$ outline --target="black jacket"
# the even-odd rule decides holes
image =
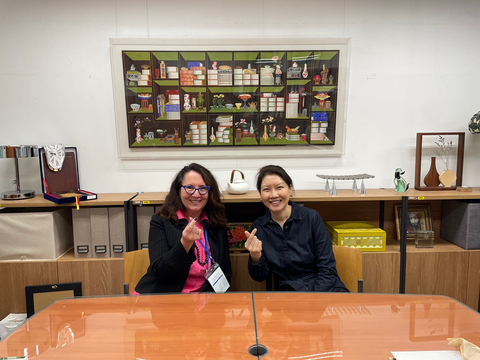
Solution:
[[[331,240],[322,219],[317,211],[309,208],[302,207],[293,202],[289,202],[293,208],[290,218],[285,222],[283,230],[273,219],[268,208],[265,215],[255,220],[252,225],[252,229],[257,228],[256,236],[262,241],[262,254],[261,261],[257,264],[248,263],[248,270],[253,279],[260,282],[266,279],[270,271],[275,275],[274,291],[330,292],[349,292],[340,279],[336,270],[336,263],[333,252]]]
[[[139,294],[181,292],[184,287],[192,264],[196,260],[193,245],[188,254],[180,241],[183,231],[187,224],[187,219],[180,219],[177,227],[169,220],[155,214],[150,221],[149,244],[149,250],[150,264],[146,274],[140,280],[135,289]],[[212,257],[220,266],[226,277],[229,282],[232,275],[227,236],[227,228],[221,228],[209,227],[207,222],[207,228],[209,244]],[[213,292],[213,289],[208,281],[205,282],[200,291],[205,292]]]

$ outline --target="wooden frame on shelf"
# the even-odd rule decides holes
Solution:
[[[444,190],[456,190],[456,187],[462,187],[464,154],[465,132],[434,132],[432,133],[417,133],[416,144],[415,172],[415,189],[423,191]],[[456,181],[455,186],[448,187],[440,186],[421,186],[421,170],[422,152],[423,136],[444,136],[446,135],[454,135],[458,136],[457,164],[456,173],[457,178]]]
[[[430,205],[418,205],[414,206],[408,206],[407,233],[407,240],[415,240],[415,232],[414,227],[418,227],[418,230],[433,230],[433,225],[430,208]],[[400,241],[401,233],[401,216],[402,206],[399,204],[395,204],[395,218],[396,224],[397,240]],[[411,218],[419,222],[415,224],[411,223]]]

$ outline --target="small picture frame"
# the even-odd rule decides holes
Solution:
[[[73,282],[71,283],[50,284],[42,285],[37,285],[25,286],[26,306],[27,317],[31,316],[35,313],[40,311],[55,301],[66,298],[72,298],[76,296],[82,296],[82,282]]]
[[[433,230],[432,220],[431,216],[430,205],[413,205],[408,207],[407,228],[406,226],[407,231],[406,236],[407,240],[415,241],[415,234],[417,230]],[[397,240],[400,241],[401,235],[401,214],[402,208],[400,204],[396,204],[395,207],[396,231],[397,231]]]

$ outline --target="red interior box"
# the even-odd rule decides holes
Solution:
[[[52,171],[48,166],[45,149],[40,147],[39,152],[39,156],[42,186],[42,190],[44,194],[44,198],[59,204],[75,202],[77,196],[80,201],[97,199],[97,194],[80,189],[78,170],[78,161],[76,147],[65,147],[65,157],[62,169],[59,171]]]

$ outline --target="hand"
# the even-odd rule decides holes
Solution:
[[[181,242],[187,252],[189,251],[195,241],[202,238],[201,237],[202,233],[200,229],[196,227],[197,221],[193,218],[189,218],[189,221],[187,225],[183,231],[182,234]]]
[[[247,239],[245,243],[245,247],[250,253],[251,260],[253,264],[256,264],[260,262],[262,249],[262,243],[255,235],[257,231],[256,227],[250,234],[248,231],[245,231],[245,235],[247,236]]]

